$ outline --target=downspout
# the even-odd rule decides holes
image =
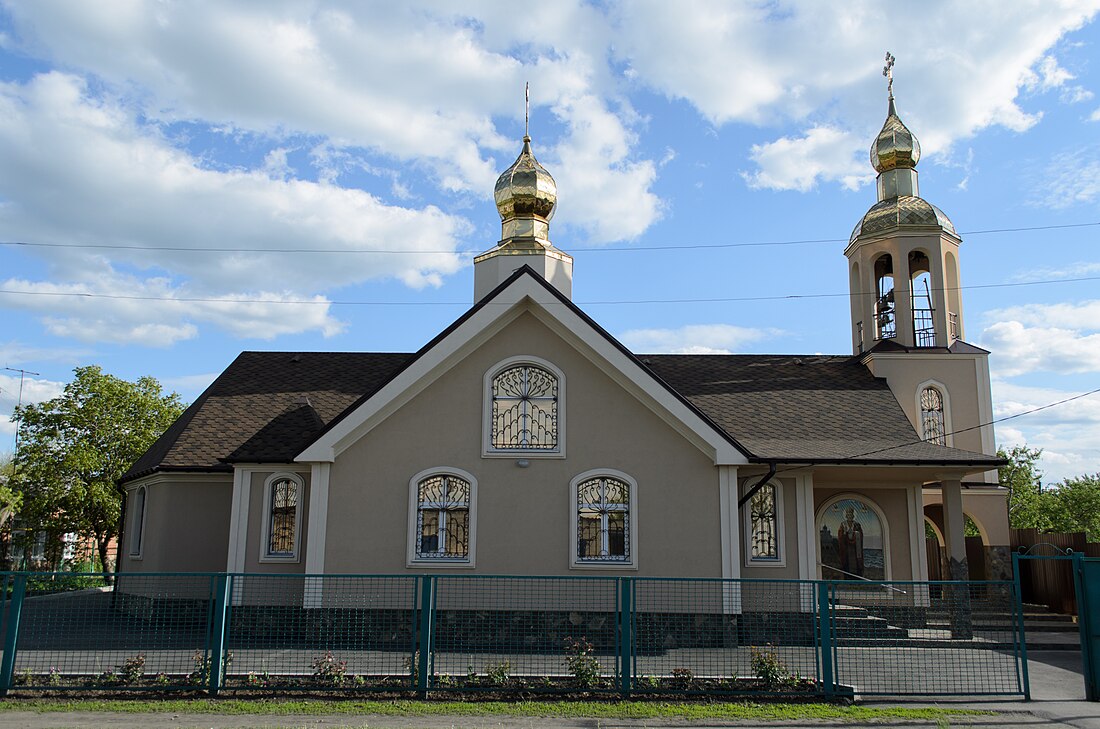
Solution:
[[[768,462],[769,469],[767,473],[751,488],[745,494],[738,502],[738,511],[740,511],[742,506],[747,502],[776,474],[777,468],[777,463],[773,461]]]

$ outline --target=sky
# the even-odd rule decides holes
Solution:
[[[243,350],[415,351],[473,304],[472,258],[501,238],[492,184],[518,154],[524,130],[524,84],[530,82],[530,131],[536,156],[557,180],[559,200],[549,237],[575,258],[573,300],[635,352],[851,353],[845,244],[876,195],[867,150],[886,117],[885,54],[893,53],[897,111],[921,142],[920,195],[946,212],[963,238],[960,257],[966,340],[989,352],[999,445],[1041,448],[1046,483],[1100,470],[1100,394],[1021,414],[1100,387],[1100,0],[1038,0],[895,3],[648,1],[462,2],[0,1],[0,368],[0,416],[0,451],[13,447],[12,407],[58,396],[75,367],[95,364],[127,380],[150,374],[190,402]]]

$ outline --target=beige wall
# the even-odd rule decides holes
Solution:
[[[799,569],[798,534],[795,479],[772,479],[779,481],[782,487],[783,513],[783,531],[780,537],[781,543],[781,551],[786,565],[777,567],[749,563],[748,558],[750,546],[748,520],[744,517],[749,508],[748,501],[742,508],[740,524],[741,531],[742,577],[756,579],[799,579]],[[753,486],[759,481],[760,476],[741,479],[739,494],[744,495],[749,487]]]
[[[853,494],[878,506],[886,519],[889,570],[887,575],[890,580],[913,580],[910,545],[910,525],[912,518],[909,513],[907,488],[852,482],[846,485],[830,482],[828,475],[817,474],[815,478],[814,498],[815,502],[815,533],[818,513],[824,504],[833,497],[843,494]],[[922,532],[918,544],[923,550],[924,540]],[[923,530],[923,517],[920,523]]]
[[[1008,522],[1006,493],[999,492],[987,493],[973,493],[964,489],[962,496],[963,512],[972,519],[979,528],[986,546],[1007,546],[1010,542],[1010,536]],[[923,505],[938,507],[932,511],[933,521],[942,532],[943,528],[942,511],[942,498],[938,492],[925,493],[923,497]]]
[[[181,476],[179,481],[157,480],[147,486],[143,548],[142,559],[131,559],[129,543],[125,544],[119,570],[124,572],[225,571],[233,480],[228,476],[222,481],[197,481]],[[129,490],[125,527],[129,536],[133,530],[134,490]]]
[[[331,473],[324,571],[390,573],[444,571],[434,564],[407,569],[409,478],[427,468],[454,467],[470,472],[478,481],[477,505],[476,570],[453,570],[483,574],[610,574],[607,570],[570,569],[570,480],[578,474],[596,468],[618,469],[638,481],[635,526],[637,530],[636,570],[622,570],[623,574],[721,577],[721,562],[718,470],[706,456],[530,314],[522,314],[336,458]],[[553,363],[565,373],[566,458],[529,458],[529,468],[518,468],[515,457],[482,458],[483,379],[487,370],[503,359],[519,355],[537,356]]]
[[[285,473],[285,470],[273,469],[269,471],[250,471],[250,483],[248,524],[245,549],[244,572],[249,573],[286,574],[300,574],[305,572],[305,552],[307,544],[308,534],[309,474],[301,473],[295,474],[303,479],[305,486],[303,493],[299,495],[300,527],[298,559],[292,562],[284,561],[261,561],[260,556],[265,547],[262,537],[267,505],[265,501],[265,481],[275,473]]]

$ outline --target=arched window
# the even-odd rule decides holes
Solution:
[[[844,494],[832,498],[825,502],[817,515],[817,527],[819,538],[819,560],[822,579],[859,581],[864,580],[881,581],[890,579],[889,538],[885,516],[878,506],[864,495]]]
[[[940,390],[935,387],[929,386],[922,389],[920,393],[921,429],[923,440],[941,445],[946,445],[946,436],[944,398]]]
[[[419,473],[412,481],[412,511],[410,562],[447,562],[472,564],[473,520],[476,482],[468,473],[436,470]]]
[[[145,486],[141,486],[134,493],[134,499],[132,511],[132,533],[130,538],[129,553],[130,557],[135,558],[140,558],[142,554],[142,548],[147,491]]]
[[[578,476],[571,484],[573,507],[573,548],[572,561],[574,566],[595,565],[629,566],[634,564],[635,536],[633,512],[636,492],[634,481],[624,474],[611,471],[592,471]]]
[[[528,357],[516,357],[501,363],[486,375],[486,403],[487,417],[484,455],[513,455],[520,453],[535,456],[561,457],[564,453],[562,436],[564,379],[561,371],[548,362]]]
[[[910,251],[909,256],[910,299],[913,323],[915,345],[919,347],[936,347],[936,336],[934,320],[934,307],[931,292],[931,264],[927,255],[922,251]]]
[[[297,561],[300,541],[301,508],[304,486],[304,482],[298,474],[280,473],[267,478],[264,495],[265,515],[261,561]]]
[[[770,482],[760,487],[749,500],[746,521],[748,541],[748,548],[746,552],[746,560],[748,564],[768,564],[779,567],[784,563],[781,549],[782,531],[781,517],[782,511],[782,490],[777,484]]]

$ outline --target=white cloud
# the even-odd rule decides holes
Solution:
[[[1009,377],[1039,371],[1067,374],[1100,371],[1100,300],[1079,303],[1041,304],[1012,307],[988,312],[987,317],[994,322],[981,333],[980,344],[991,351],[991,368],[998,376]]]
[[[839,181],[845,188],[854,189],[873,179],[873,172],[860,153],[866,144],[852,134],[835,128],[822,126],[809,129],[804,136],[798,138],[784,137],[769,143],[753,145],[750,156],[759,169],[741,174],[752,188],[807,191],[813,188],[819,179],[827,181]]]
[[[1058,267],[1043,267],[1031,268],[1011,276],[1011,281],[1038,281],[1043,280],[1088,277],[1100,273],[1100,262],[1090,262],[1082,261]]]
[[[746,344],[780,334],[779,331],[748,328],[722,324],[689,325],[673,329],[635,329],[624,332],[617,338],[630,350],[637,353],[712,354],[728,354],[736,352]]]
[[[633,79],[673,98],[686,100],[717,126],[729,122],[769,123],[775,120],[803,120],[803,128],[837,127],[842,119],[865,147],[885,114],[885,89],[881,75],[882,39],[888,37],[897,59],[895,90],[901,115],[917,133],[926,154],[934,156],[984,128],[994,125],[1021,132],[1037,122],[1042,112],[1028,112],[1018,103],[1021,91],[1039,87],[1058,88],[1069,76],[1050,52],[1060,38],[1097,14],[1096,0],[1051,4],[1043,0],[1032,0],[999,5],[994,13],[982,3],[933,2],[921,6],[921,22],[908,24],[905,34],[897,34],[897,8],[872,0],[851,0],[840,14],[832,5],[808,0],[781,3],[732,4],[716,0],[641,0],[613,6],[616,25],[615,54],[628,64]],[[804,172],[777,179],[775,171],[759,172],[784,189],[809,189]],[[848,185],[848,156],[833,157],[827,178]]]
[[[1092,395],[995,425],[998,445],[1008,446],[1025,444],[1044,449],[1040,465],[1045,473],[1045,482],[1049,483],[1095,471],[1095,465],[1100,459],[1100,395]],[[1028,387],[994,379],[992,386],[995,418],[1001,418],[1024,412],[1072,397],[1081,393],[1041,387]]]
[[[1100,121],[1100,107],[1099,107],[1091,113],[1089,117],[1089,121]]]
[[[0,376],[0,436],[13,437],[18,427],[10,418],[15,407],[21,401],[23,405],[36,404],[57,397],[62,394],[66,383],[53,381],[33,376],[24,376],[21,382],[18,374],[13,375],[9,372],[2,372]],[[6,451],[5,444],[0,443],[0,451]]]

